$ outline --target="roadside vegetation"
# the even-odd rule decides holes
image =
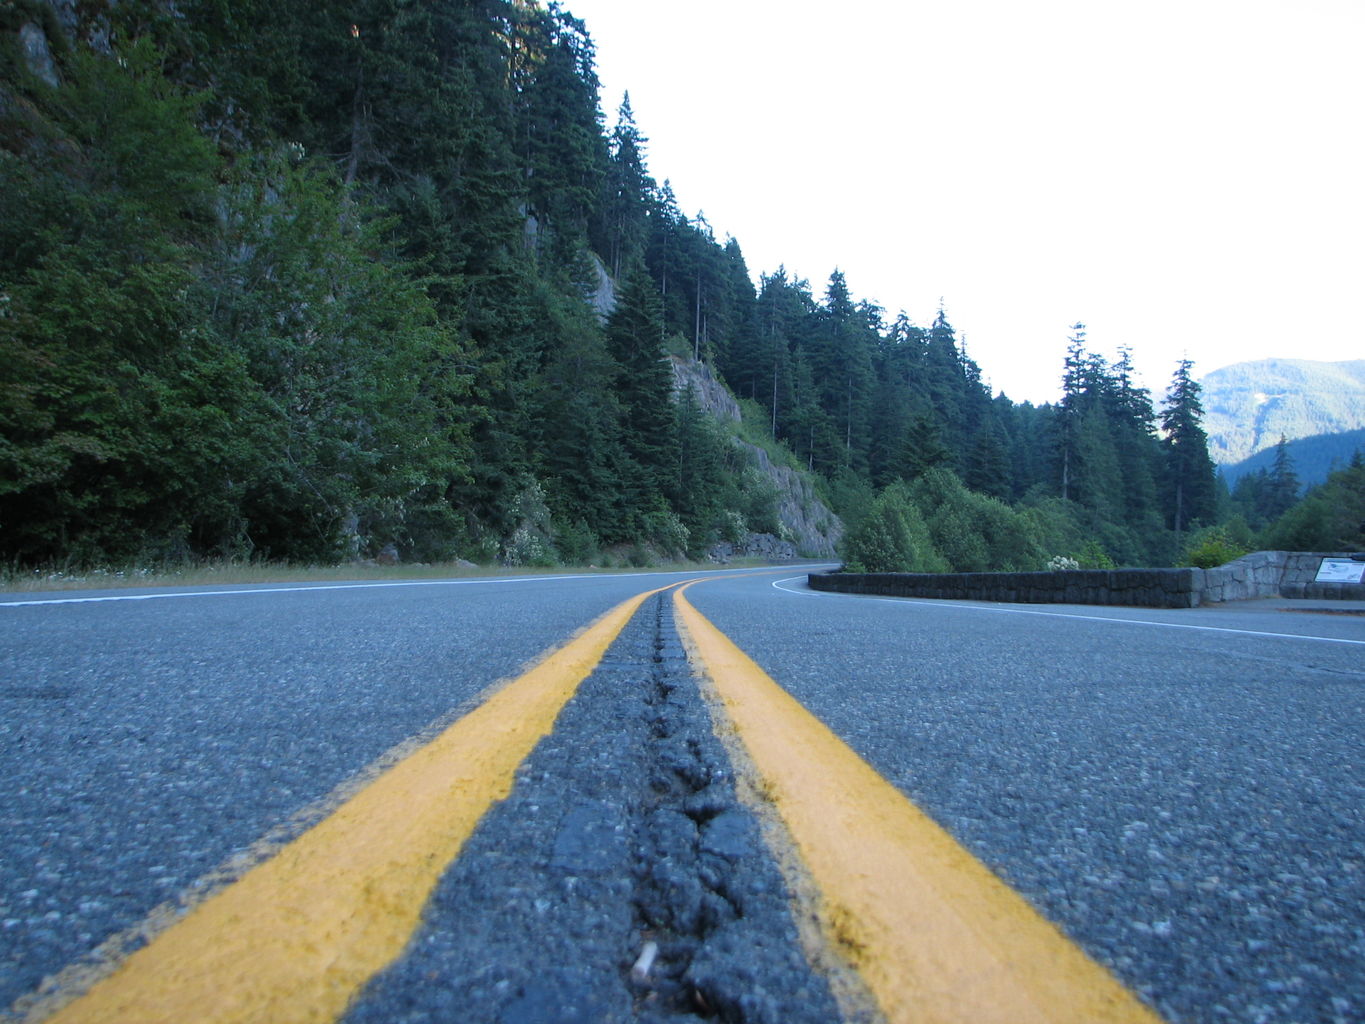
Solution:
[[[642,566],[703,558],[715,545],[763,532],[785,537],[778,496],[738,438],[804,478],[846,523],[848,562],[869,567],[1038,568],[1061,556],[1083,565],[1174,565],[1205,528],[1224,526],[1229,542],[1360,547],[1359,473],[1346,469],[1304,498],[1285,459],[1229,496],[1214,476],[1192,364],[1180,362],[1159,407],[1133,377],[1131,352],[1092,353],[1079,323],[1059,345],[1062,400],[1038,407],[992,392],[943,309],[925,326],[858,296],[837,268],[820,289],[780,267],[753,277],[737,241],[680,209],[670,184],[650,172],[647,141],[627,98],[609,130],[600,107],[590,28],[559,6],[501,0],[431,5],[134,0],[59,8],[27,0],[0,9],[0,377],[0,557],[11,581],[264,566],[342,565],[346,575],[382,559],[436,566]],[[676,395],[668,355],[705,363],[742,404],[742,423],[719,426],[688,388]]]

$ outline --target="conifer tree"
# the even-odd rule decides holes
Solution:
[[[646,168],[645,145],[648,139],[638,130],[627,91],[618,112],[617,123],[611,135],[611,149],[607,177],[607,193],[604,206],[607,254],[607,262],[615,278],[621,278],[633,260],[642,255],[646,238],[647,222],[647,202],[656,187]]]
[[[607,348],[617,365],[615,389],[621,412],[622,441],[634,467],[631,502],[634,512],[641,516],[658,505],[666,491],[671,470],[676,463],[675,411],[672,399],[673,375],[663,348],[663,327],[658,291],[638,258],[630,267],[616,306],[607,323]]]
[[[1274,460],[1266,482],[1261,511],[1263,519],[1268,522],[1277,519],[1290,509],[1298,501],[1300,485],[1288,447],[1286,436],[1281,434],[1275,450]]]
[[[1167,392],[1166,403],[1161,415],[1163,438],[1166,501],[1169,526],[1177,535],[1184,532],[1195,522],[1212,523],[1216,510],[1216,494],[1213,465],[1208,453],[1206,435],[1202,427],[1201,387],[1191,374],[1192,362],[1184,358],[1178,365]]]
[[[1066,353],[1062,383],[1062,398],[1057,414],[1058,445],[1057,450],[1061,497],[1066,501],[1072,497],[1073,478],[1079,466],[1078,448],[1079,442],[1079,428],[1086,377],[1085,325],[1078,322],[1072,327]]]

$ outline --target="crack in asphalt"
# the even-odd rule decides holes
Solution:
[[[494,1024],[721,1021],[727,1024],[812,1024],[840,1019],[825,979],[806,962],[792,917],[789,894],[752,813],[737,799],[732,769],[713,727],[663,594],[646,602],[523,765],[511,794],[487,814],[433,895],[421,927],[400,959],[374,979],[344,1017],[348,1024],[388,1024],[449,1019]]]

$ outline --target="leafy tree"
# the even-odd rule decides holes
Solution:
[[[469,380],[457,370],[464,355],[421,287],[372,254],[383,247],[376,224],[367,223],[329,171],[274,156],[243,165],[223,195],[223,231],[212,252],[216,260],[207,279],[210,330],[241,353],[255,390],[241,428],[254,456],[248,465],[226,467],[238,482],[243,536],[253,553],[296,559],[326,559],[348,554],[347,545],[377,547],[387,542],[426,543],[408,533],[407,514],[419,505],[434,512],[451,483],[464,477],[468,456],[459,407]]]
[[[921,475],[908,489],[908,493],[927,524],[935,546],[954,571],[1021,571],[1035,569],[1047,556],[1030,522],[998,500],[969,490],[950,469],[934,468]]]

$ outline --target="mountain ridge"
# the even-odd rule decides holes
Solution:
[[[1290,441],[1317,436],[1338,434],[1365,428],[1365,359],[1330,362],[1285,358],[1274,358],[1233,364],[1209,372],[1202,379],[1205,430],[1209,437],[1209,455],[1218,466],[1234,466],[1277,444],[1281,435]]]

